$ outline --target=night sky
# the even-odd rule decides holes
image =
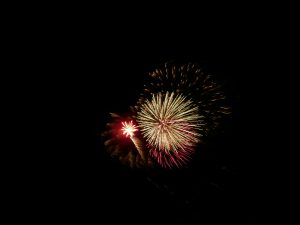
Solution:
[[[257,172],[256,151],[248,144],[251,139],[247,130],[249,123],[244,110],[243,91],[247,85],[247,79],[252,79],[249,70],[249,52],[252,46],[236,41],[237,36],[225,37],[232,32],[227,30],[202,30],[196,31],[195,27],[184,32],[172,29],[161,32],[152,28],[139,30],[138,28],[102,27],[84,26],[68,28],[61,25],[61,32],[50,33],[39,52],[50,52],[41,67],[47,72],[46,80],[41,89],[47,86],[48,94],[45,98],[56,108],[48,107],[51,116],[47,123],[53,127],[52,135],[44,146],[49,149],[44,161],[48,163],[45,185],[48,189],[41,196],[41,204],[50,203],[44,213],[50,219],[62,218],[63,221],[79,221],[85,224],[94,221],[98,223],[122,223],[141,224],[162,222],[168,224],[257,224],[258,207],[259,203],[256,177]],[[137,100],[147,73],[168,60],[176,60],[180,62],[195,62],[200,64],[204,70],[222,80],[233,109],[232,119],[224,122],[224,132],[210,138],[207,144],[199,147],[195,156],[187,169],[163,170],[158,169],[148,170],[131,169],[112,159],[105,151],[100,135],[109,119],[109,112],[125,113]]]

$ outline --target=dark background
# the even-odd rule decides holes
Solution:
[[[45,153],[40,153],[39,165],[46,170],[38,171],[41,181],[35,189],[38,193],[37,208],[43,219],[86,222],[91,221],[111,223],[115,222],[137,224],[151,223],[210,224],[257,224],[260,206],[258,178],[258,149],[253,147],[253,122],[247,119],[251,113],[251,101],[247,92],[253,81],[253,73],[256,69],[253,57],[259,55],[249,38],[248,33],[230,27],[225,24],[221,26],[203,27],[203,24],[177,24],[170,21],[163,28],[143,23],[134,26],[126,21],[115,24],[81,22],[64,20],[59,26],[49,29],[43,29],[33,41],[36,47],[34,53],[39,65],[36,69],[43,76],[39,81],[38,90],[47,94],[40,99],[42,110],[48,113],[41,121],[48,129],[41,146]],[[200,146],[194,158],[187,169],[166,171],[157,169],[151,170],[136,170],[125,167],[111,158],[105,151],[100,135],[109,119],[109,112],[121,113],[128,111],[128,107],[135,103],[142,88],[143,80],[148,72],[168,60],[199,63],[208,72],[214,74],[223,82],[233,108],[232,118],[224,126],[224,132],[211,138],[206,146]]]

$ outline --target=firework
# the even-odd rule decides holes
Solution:
[[[148,167],[157,163],[162,166],[172,168],[176,166],[181,167],[187,163],[191,158],[197,147],[198,143],[202,142],[217,129],[226,115],[230,114],[230,109],[221,86],[212,75],[204,73],[198,65],[190,63],[186,64],[165,63],[164,66],[150,72],[143,92],[134,107],[132,107],[128,116],[120,116],[112,114],[113,121],[107,124],[107,129],[103,134],[105,147],[112,156],[120,159],[123,163],[128,164],[132,167]]]
[[[129,123],[126,122],[122,122],[123,128],[122,127],[123,134],[127,136],[132,137],[134,136],[134,132],[138,130],[134,124],[132,123],[132,119]]]
[[[122,116],[111,112],[111,122],[106,124],[106,131],[102,132],[102,136],[106,150],[114,158],[120,160],[123,164],[128,165],[133,168],[151,167],[152,163],[151,159],[143,148],[143,144],[138,130],[134,124],[133,125],[134,117],[132,116]],[[130,113],[134,114],[133,109]]]
[[[205,73],[199,65],[191,63],[185,64],[177,64],[173,62],[167,62],[161,67],[149,73],[148,79],[144,86],[145,86],[144,90],[137,104],[139,108],[144,103],[146,98],[147,99],[151,98],[152,94],[160,92],[164,93],[169,92],[174,92],[185,96],[193,100],[198,107],[198,113],[203,117],[202,124],[202,128],[200,131],[203,136],[207,136],[218,128],[223,118],[230,113],[230,109],[222,87],[219,82],[217,82],[215,77],[210,74]]]
[[[198,108],[191,100],[187,100],[183,95],[176,95],[173,91],[172,93],[166,92],[166,94],[159,93],[153,96],[151,101],[147,100],[145,101],[137,115],[137,121],[142,133],[146,140],[151,151],[151,155],[157,158],[159,163],[164,166],[168,166],[172,163],[178,165],[186,161],[191,153],[193,148],[199,141],[200,134],[198,132],[201,127],[201,120],[202,116],[198,114]]]

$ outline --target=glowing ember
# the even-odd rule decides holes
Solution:
[[[134,132],[138,130],[134,124],[133,124],[131,120],[129,123],[125,122],[122,122],[123,127],[122,130],[124,135],[126,135],[126,137],[131,136],[129,137],[133,137],[134,133]]]

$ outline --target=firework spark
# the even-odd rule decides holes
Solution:
[[[201,118],[203,117],[198,114],[198,108],[191,100],[187,100],[183,95],[177,95],[173,92],[164,94],[159,93],[153,96],[151,101],[147,100],[145,101],[137,115],[137,121],[146,140],[152,151],[152,156],[156,157],[163,166],[171,164],[167,161],[171,161],[176,164],[180,164],[187,160],[192,151],[193,147],[199,142],[200,133],[197,131],[201,129]],[[166,157],[171,159],[167,160],[164,160]]]

